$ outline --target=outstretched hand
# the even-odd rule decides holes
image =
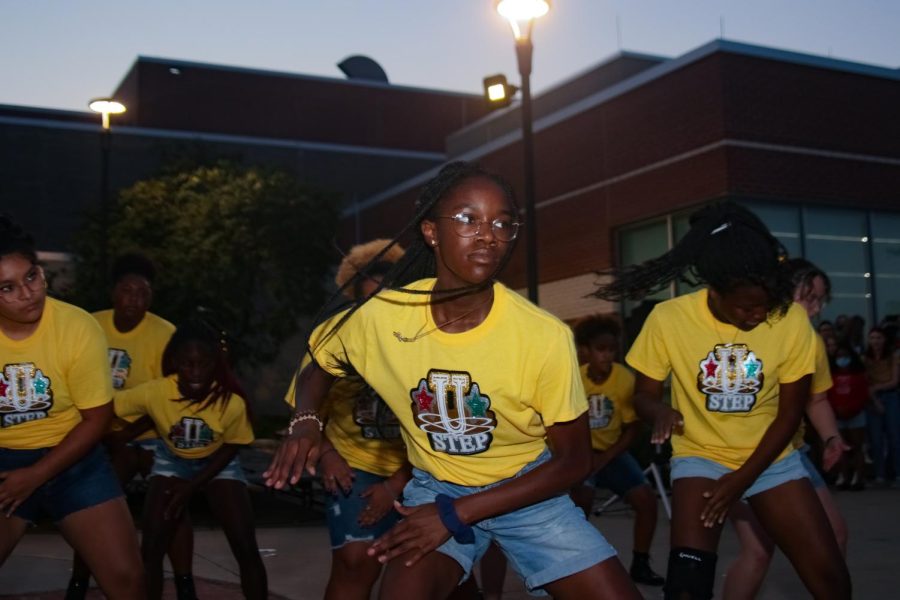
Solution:
[[[330,449],[321,454],[319,462],[319,469],[323,486],[327,492],[333,495],[337,495],[342,492],[348,495],[353,485],[354,475],[353,471],[345,459],[335,449]]]
[[[394,507],[404,519],[374,542],[367,551],[368,555],[377,557],[378,561],[383,564],[399,556],[406,556],[404,566],[410,567],[427,554],[446,542],[451,536],[439,517],[436,504],[432,503],[413,507],[405,507],[395,500]]]
[[[268,468],[263,474],[266,486],[281,489],[288,485],[295,485],[301,479],[304,469],[311,475],[315,475],[317,462],[320,455],[322,437],[317,424],[310,421],[301,421],[294,426],[294,434],[283,441]]]

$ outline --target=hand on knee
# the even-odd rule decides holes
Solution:
[[[670,552],[664,590],[666,600],[680,600],[685,597],[694,600],[708,600],[712,598],[715,581],[715,570],[717,559],[717,553],[685,547],[675,547]]]

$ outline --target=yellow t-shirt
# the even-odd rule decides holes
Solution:
[[[173,453],[180,457],[188,459],[198,459],[210,456],[224,444],[250,444],[255,438],[248,419],[245,402],[240,396],[232,395],[224,405],[220,403],[201,409],[198,403],[181,400],[182,396],[178,389],[177,376],[173,376],[152,380],[130,389],[116,392],[114,398],[116,414],[123,418],[149,415],[162,438]]]
[[[114,323],[114,310],[108,309],[92,313],[106,334],[108,345],[108,357],[112,375],[112,381],[114,390],[129,389],[147,381],[162,377],[162,358],[163,352],[175,328],[170,322],[158,316],[148,312],[139,324],[129,332],[119,332]],[[150,430],[135,438],[139,440],[156,438],[158,434],[155,430]],[[126,419],[133,422],[136,418]],[[113,429],[119,428],[114,424]]]
[[[48,297],[41,320],[35,332],[25,340],[12,340],[0,331],[0,362],[3,366],[0,375],[0,447],[11,449],[33,449],[57,446],[81,419],[79,409],[95,408],[111,401],[112,395],[106,352],[106,340],[100,328],[88,313],[74,306]]]
[[[632,401],[635,377],[627,368],[618,363],[613,363],[610,375],[601,383],[594,382],[588,375],[588,365],[581,365],[581,378],[587,396],[592,445],[594,450],[606,450],[619,439],[624,425],[637,420]]]
[[[780,384],[794,382],[815,371],[815,336],[805,312],[799,305],[793,305],[785,316],[771,323],[762,323],[748,333],[714,319],[707,305],[707,290],[703,290],[658,304],[652,311],[627,357],[627,361],[634,369],[655,380],[662,381],[671,373],[673,407],[684,415],[684,434],[672,436],[673,457],[696,456],[716,461],[730,468],[739,468],[753,452],[777,413]],[[776,460],[782,458],[791,449],[789,445]]]
[[[815,335],[816,341],[815,371],[813,374],[810,389],[810,395],[824,393],[834,385],[830,373],[830,367],[824,341],[817,332]],[[797,432],[792,439],[791,445],[795,448],[802,448],[805,444],[805,420],[802,420]]]
[[[356,378],[343,378],[336,381],[330,389],[324,410],[328,415],[325,433],[337,451],[351,467],[385,477],[392,475],[405,463],[406,451],[401,438],[397,419],[386,405],[370,388],[366,394],[360,394],[368,388]],[[285,400],[291,407],[295,407],[295,378],[289,387]],[[301,370],[308,361],[308,353],[301,365]]]
[[[165,347],[176,328],[170,322],[158,316],[148,312],[139,324],[133,330],[122,333],[114,325],[112,309],[92,313],[105,333],[108,341],[109,362],[112,372],[113,387],[117,390],[130,388],[145,382],[162,376],[162,357]]]
[[[428,296],[395,291],[385,291],[361,306],[334,335],[328,335],[333,319],[318,327],[311,338],[314,357],[320,366],[338,377],[342,374],[335,357],[348,360],[397,415],[410,462],[438,479],[468,486],[482,486],[510,477],[535,459],[546,447],[546,426],[573,420],[588,410],[576,360],[571,331],[562,322],[496,282],[493,305],[487,318],[475,328],[461,333],[448,333],[437,329],[432,319]],[[434,278],[411,283],[410,288],[426,291],[433,288]],[[399,336],[419,339],[409,342],[400,341]]]

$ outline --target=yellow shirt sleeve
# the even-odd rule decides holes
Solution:
[[[622,378],[623,400],[621,409],[622,413],[622,423],[627,424],[638,420],[634,407],[633,402],[635,379],[634,375],[624,367],[621,368]]]
[[[668,376],[672,367],[664,337],[664,328],[659,321],[658,311],[655,307],[648,317],[638,336],[627,355],[626,361],[632,368],[648,377],[658,381],[664,381]]]
[[[83,319],[78,322],[85,328],[82,334],[70,337],[72,341],[78,340],[80,344],[73,351],[73,360],[68,369],[68,383],[73,405],[80,409],[94,408],[112,402],[112,387],[107,360],[107,349],[105,335],[99,325],[92,319]]]
[[[588,410],[586,395],[579,370],[574,341],[570,330],[560,328],[560,334],[547,345],[546,359],[538,380],[537,394],[533,401],[533,407],[540,415],[545,426],[550,426],[556,423],[572,421]]]
[[[789,328],[790,334],[784,342],[788,349],[785,353],[785,359],[778,372],[778,382],[784,384],[795,382],[807,375],[814,373],[816,366],[816,335],[804,310],[799,305],[793,304],[784,318],[793,326]]]
[[[255,438],[247,413],[245,400],[238,395],[232,395],[227,404],[222,424],[224,428],[222,436],[223,443],[230,444],[246,445],[252,443]]]
[[[126,390],[119,390],[114,393],[114,408],[117,416],[124,419],[136,419],[142,416],[149,414],[149,403],[158,396],[161,390],[157,380],[151,380]]]
[[[815,371],[813,375],[810,392],[814,394],[824,393],[833,386],[833,381],[831,376],[829,363],[824,341],[820,335],[815,334],[816,342],[816,356]]]

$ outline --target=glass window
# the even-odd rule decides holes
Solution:
[[[871,216],[872,254],[873,261],[874,285],[876,304],[875,309],[876,319],[880,320],[889,315],[900,315],[900,213],[873,212]]]
[[[871,269],[868,258],[868,238],[865,212],[822,207],[804,208],[805,244],[806,258],[828,273],[832,286],[832,300],[822,312],[822,318],[833,321],[840,314],[862,316],[866,321],[867,326],[871,325],[870,302],[871,291],[870,286]]]
[[[674,243],[677,243],[686,235],[690,228],[689,218],[693,211],[676,215],[672,219]],[[702,285],[695,286],[691,285],[687,282],[678,280],[675,284],[676,295],[684,295],[700,289]]]
[[[660,220],[621,230],[620,234],[621,266],[635,265],[659,256],[668,251],[669,245],[668,220]],[[623,307],[626,318],[630,316],[632,312],[640,303],[633,301],[624,301]],[[660,300],[670,298],[671,294],[668,290],[664,290],[647,298]]]
[[[797,206],[744,201],[740,203],[757,215],[767,226],[771,232],[784,246],[791,257],[798,257],[803,255],[800,234],[800,214]]]

